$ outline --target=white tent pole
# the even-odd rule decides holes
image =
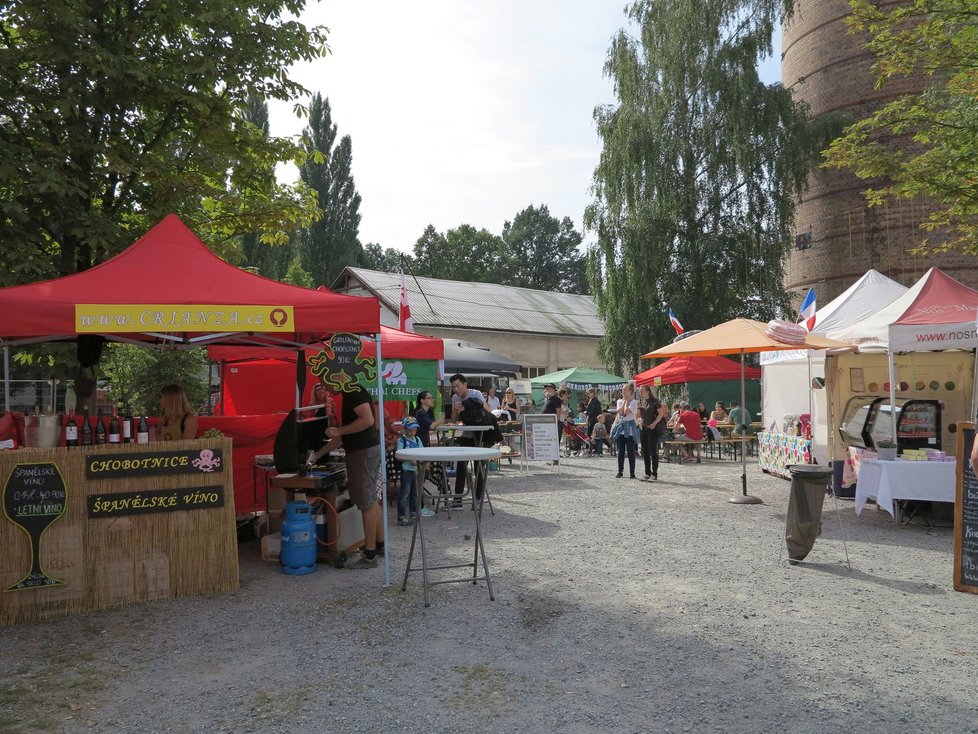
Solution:
[[[888,348],[888,366],[890,390],[889,389],[891,407],[890,412],[891,434],[891,438],[894,444],[897,445],[897,436],[896,395],[896,381],[895,358],[893,350]]]
[[[377,376],[379,424],[378,428],[381,451],[379,473],[382,485],[381,495],[382,499],[382,526],[384,530],[384,566],[385,572],[384,587],[389,587],[391,571],[389,552],[389,544],[387,535],[388,521],[388,506],[386,464],[386,446],[383,381],[383,367],[381,347],[381,332],[379,331],[375,334],[376,354],[376,368]]]

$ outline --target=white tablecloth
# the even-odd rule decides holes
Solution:
[[[956,477],[956,462],[947,462],[862,459],[856,487],[855,510],[859,515],[868,499],[875,499],[878,505],[895,517],[893,506],[894,500],[924,500],[954,503],[955,499]]]

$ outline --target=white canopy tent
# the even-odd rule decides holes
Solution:
[[[891,402],[895,403],[898,383],[894,355],[899,352],[962,350],[970,351],[978,347],[978,334],[976,330],[976,315],[978,311],[978,292],[966,286],[937,268],[932,268],[902,295],[883,308],[840,333],[838,338],[858,346],[860,352],[885,351],[888,355],[890,396]],[[891,431],[896,436],[896,413],[891,411]],[[970,405],[969,414],[973,420],[975,414],[974,405]]]
[[[774,423],[779,429],[783,415],[811,414],[813,438],[813,453],[820,464],[825,464],[829,458],[828,453],[829,429],[825,390],[812,390],[811,383],[814,378],[825,378],[825,353],[821,351],[780,351],[761,354],[762,380],[762,413],[765,424],[769,429]],[[846,341],[842,336],[854,322],[859,322],[878,312],[907,291],[906,287],[871,268],[844,292],[817,311],[813,332],[831,338]]]

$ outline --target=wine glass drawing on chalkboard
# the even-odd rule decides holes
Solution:
[[[46,529],[65,513],[66,505],[66,485],[56,464],[52,462],[44,463],[18,464],[13,467],[4,487],[3,504],[5,516],[27,534],[31,547],[31,568],[23,580],[5,589],[9,591],[41,587],[63,585],[63,581],[51,577],[44,573],[40,563],[40,541]]]

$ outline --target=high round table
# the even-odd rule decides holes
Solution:
[[[425,607],[429,607],[429,585],[470,581],[474,584],[483,579],[487,582],[490,600],[494,600],[489,570],[482,537],[481,524],[482,507],[487,492],[476,498],[474,507],[475,527],[474,554],[472,562],[434,566],[428,565],[424,532],[424,520],[421,506],[420,485],[416,485],[418,511],[415,518],[410,549],[401,590],[405,590],[410,572],[420,570],[412,567],[413,554],[420,534],[421,562]],[[401,449],[396,452],[396,458],[401,461],[436,462],[472,461],[475,472],[481,475],[476,478],[475,486],[479,486],[480,478],[484,488],[487,477],[488,461],[502,457],[502,452],[496,449],[461,446],[445,446]],[[433,570],[471,567],[473,571],[472,577],[428,581],[428,571]],[[482,556],[483,577],[478,575],[480,552]]]

